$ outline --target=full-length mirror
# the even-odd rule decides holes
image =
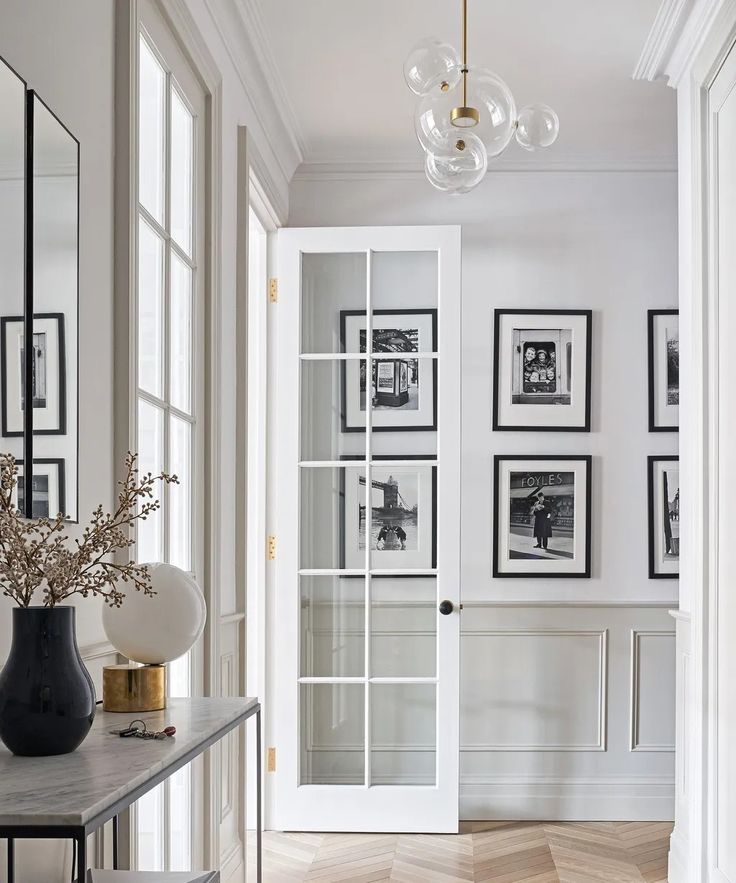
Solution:
[[[54,517],[59,513],[77,521],[78,445],[78,305],[79,143],[53,112],[1,58],[0,61],[0,453],[13,455],[18,469],[15,505],[28,517]]]
[[[32,261],[33,337],[31,375],[33,386],[33,422],[32,445],[33,470],[31,515],[38,517],[63,513],[73,520],[77,520],[77,398],[79,145],[74,137],[36,94],[29,92],[29,114],[32,136]]]
[[[19,462],[23,460],[24,419],[23,396],[24,373],[23,366],[23,328],[25,309],[25,205],[26,193],[25,174],[26,152],[26,83],[0,58],[0,431],[1,437],[0,452],[12,455]],[[20,497],[22,503],[23,490],[21,486]]]

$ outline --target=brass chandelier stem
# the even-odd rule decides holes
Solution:
[[[467,63],[467,0],[463,0],[463,22],[462,27],[463,31],[462,38],[462,47],[463,55],[462,59],[463,93],[463,106],[467,106],[467,74],[468,70]]]
[[[468,106],[468,97],[467,78],[468,74],[467,53],[467,10],[468,0],[462,0],[462,60],[461,65],[462,83],[462,105],[451,110],[450,121],[453,126],[460,128],[469,128],[478,124],[480,117],[477,108]]]

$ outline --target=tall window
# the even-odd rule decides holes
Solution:
[[[150,13],[138,38],[138,120],[137,309],[135,343],[137,352],[136,413],[136,439],[141,471],[176,473],[180,483],[160,488],[162,508],[138,527],[137,556],[140,562],[165,561],[201,577],[202,563],[201,495],[203,448],[201,426],[204,360],[200,337],[203,323],[203,201],[200,193],[204,176],[203,126],[204,122],[204,92],[162,18]],[[189,870],[193,861],[193,790],[196,786],[191,767],[185,767],[137,803],[138,868],[148,870]],[[196,650],[168,667],[169,695],[188,696],[197,690]]]

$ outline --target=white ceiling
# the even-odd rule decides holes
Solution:
[[[674,167],[676,154],[675,92],[660,83],[633,81],[631,75],[661,0],[469,0],[469,63],[494,69],[510,85],[519,106],[539,101],[552,105],[560,115],[561,129],[558,143],[545,153],[528,155],[514,144],[505,154],[511,160],[588,167]],[[433,34],[460,46],[460,0],[245,0],[262,21],[264,58],[272,67],[272,85],[307,163],[418,162],[421,154],[413,132],[413,111],[416,100],[403,83],[402,67],[405,56],[419,38]]]

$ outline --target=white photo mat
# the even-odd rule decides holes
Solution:
[[[411,504],[416,493],[416,520],[409,519],[403,524],[408,534],[407,548],[402,550],[375,549],[375,542],[371,543],[371,569],[432,569],[435,565],[436,475],[434,466],[408,464],[397,466],[372,465],[372,481],[387,482],[390,476],[397,484],[401,492],[403,478],[412,488]],[[344,494],[342,535],[343,553],[342,567],[346,569],[363,569],[366,565],[365,548],[361,548],[360,535],[360,507],[377,502],[376,497],[368,493],[361,479],[365,480],[365,469],[345,468],[344,473]],[[376,533],[384,519],[379,515],[372,515],[372,535]],[[373,495],[380,494],[379,490],[373,488]]]
[[[63,347],[63,327],[61,317],[37,315],[34,319],[34,334],[43,334],[45,338],[45,380],[46,402],[44,407],[35,407],[33,414],[34,433],[61,433],[63,426],[63,380],[62,373],[65,369]],[[5,361],[3,368],[4,384],[3,391],[6,422],[5,430],[8,435],[18,435],[24,432],[24,411],[22,405],[22,366],[21,355],[24,345],[24,320],[19,317],[6,320],[3,324],[3,350]]]
[[[63,514],[64,502],[64,461],[60,459],[34,459],[33,478],[47,479],[48,495],[48,511],[42,516],[52,519],[59,513]],[[19,459],[16,463],[17,471],[17,482],[12,495],[12,503],[18,509],[18,488],[24,477],[23,461]]]
[[[649,526],[651,531],[650,548],[652,553],[651,576],[679,577],[679,554],[680,532],[679,503],[679,464],[678,460],[653,458],[650,478],[653,497],[651,503],[652,521]],[[665,531],[664,474],[668,475],[667,480],[670,509],[670,552],[667,551],[667,540]],[[678,498],[677,512],[675,516],[675,494]]]
[[[679,343],[679,315],[668,312],[659,312],[653,311],[651,321],[651,340],[652,352],[650,353],[652,378],[650,412],[654,428],[679,428],[679,383],[678,386],[678,403],[670,403],[668,393],[668,340],[676,339]]]
[[[418,385],[416,407],[394,409],[381,406],[373,410],[372,421],[374,430],[432,429],[436,423],[435,405],[436,401],[435,384],[436,365],[433,358],[418,359]],[[400,351],[380,354],[385,361],[417,361],[414,352],[425,354],[435,352],[435,342],[436,310],[429,309],[413,312],[373,311],[373,332],[383,329],[415,329],[418,333],[416,350]],[[363,431],[366,425],[366,412],[361,407],[360,372],[364,360],[350,359],[344,364],[342,398],[344,431]],[[365,311],[354,315],[348,311],[341,318],[343,337],[342,344],[343,352],[356,354],[366,351],[361,345],[361,332],[368,326]],[[371,366],[366,366],[367,377],[371,377]],[[368,380],[367,389],[372,387]],[[366,402],[371,399],[366,395]]]
[[[585,428],[588,418],[588,352],[591,342],[588,338],[590,319],[587,314],[566,313],[552,314],[542,312],[536,313],[508,313],[497,311],[496,319],[498,323],[497,336],[498,351],[494,355],[495,372],[496,418],[499,429],[516,427],[534,429],[557,428]],[[562,328],[571,332],[572,369],[571,373],[570,404],[537,403],[533,404],[513,403],[514,330],[521,330],[545,332],[555,332]]]
[[[589,528],[588,495],[588,461],[579,459],[559,460],[546,460],[542,457],[525,459],[508,459],[502,457],[498,460],[496,521],[494,526],[497,554],[496,567],[499,576],[524,574],[532,576],[563,575],[577,575],[584,576],[589,569],[587,554],[589,543],[587,532]],[[566,472],[574,473],[574,520],[572,558],[548,559],[512,558],[510,554],[511,474],[524,472],[556,474]]]

